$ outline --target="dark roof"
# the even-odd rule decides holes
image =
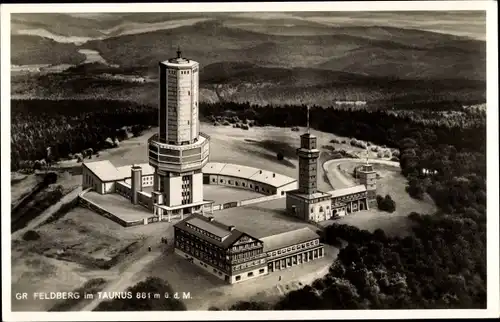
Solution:
[[[245,235],[256,240],[260,240],[237,229],[230,230],[230,226],[224,224],[215,220],[210,221],[210,219],[200,214],[192,214],[185,218],[173,226],[194,235],[215,245],[225,249],[229,248],[232,244]],[[187,226],[187,224],[195,226],[212,234],[222,238],[222,241],[217,240],[198,232]]]
[[[316,138],[316,136],[310,133],[307,133],[307,132],[303,134],[299,137],[312,138]]]
[[[264,243],[264,252],[268,252],[306,242],[316,239],[320,237],[318,234],[308,227],[304,227],[302,228],[262,238],[262,240]]]

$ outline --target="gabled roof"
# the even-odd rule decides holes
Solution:
[[[296,179],[277,173],[273,173],[273,172],[243,165],[227,163],[213,162],[209,162],[203,167],[202,172],[206,174],[223,175],[252,180],[258,182],[267,184],[278,188],[297,181]]]
[[[114,165],[108,160],[101,160],[103,161],[85,162],[82,164],[87,168],[96,176],[103,181],[114,181],[122,179],[120,173]]]
[[[85,162],[82,164],[86,167],[95,175],[101,180],[105,182],[122,180],[131,177],[131,169],[133,165],[127,165],[119,167],[115,167],[109,160],[101,160],[103,161]],[[141,167],[143,176],[150,175],[154,174],[154,168],[146,162],[141,164],[137,164],[135,165]]]
[[[224,249],[228,249],[238,240],[243,236],[247,236],[260,242],[260,240],[237,229],[230,230],[231,226],[228,226],[218,221],[214,220],[210,221],[210,219],[200,214],[192,214],[174,225],[174,227],[185,231]],[[197,227],[223,239],[221,241],[214,239],[206,235],[202,234],[188,226],[188,224]]]
[[[357,193],[366,192],[366,186],[364,185],[359,185],[355,186],[346,188],[333,190],[328,192],[333,198],[337,197],[349,195]]]
[[[267,252],[283,248],[305,242],[316,239],[320,237],[318,234],[308,227],[304,227],[299,229],[278,234],[262,238],[261,241],[264,242],[264,252]]]

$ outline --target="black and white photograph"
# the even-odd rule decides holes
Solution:
[[[307,3],[231,3],[107,5],[2,5],[2,282],[5,320],[70,320],[233,319],[398,317],[404,311],[407,317],[498,317],[498,59],[496,3],[485,1],[426,1],[419,6],[409,0],[407,10],[402,3],[323,3],[310,8]]]

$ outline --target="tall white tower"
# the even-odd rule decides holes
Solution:
[[[209,152],[209,137],[199,132],[199,115],[198,111],[199,83],[199,66],[198,62],[182,57],[181,50],[177,50],[177,57],[159,63],[160,82],[159,87],[159,131],[149,139],[149,162],[155,169],[153,192],[153,201],[155,212],[161,216],[166,215],[187,214],[201,209],[203,205],[210,202],[203,201],[203,177],[201,169],[208,162]]]

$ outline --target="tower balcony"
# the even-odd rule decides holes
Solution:
[[[297,154],[299,157],[306,158],[319,158],[320,151],[317,149],[312,149],[298,148],[297,150]]]
[[[151,136],[148,141],[148,146],[149,164],[159,170],[167,172],[175,172],[179,173],[201,169],[208,161],[210,149],[209,148],[209,136],[201,132],[198,141],[192,144],[180,145],[173,145],[159,142],[158,138],[158,134]]]

